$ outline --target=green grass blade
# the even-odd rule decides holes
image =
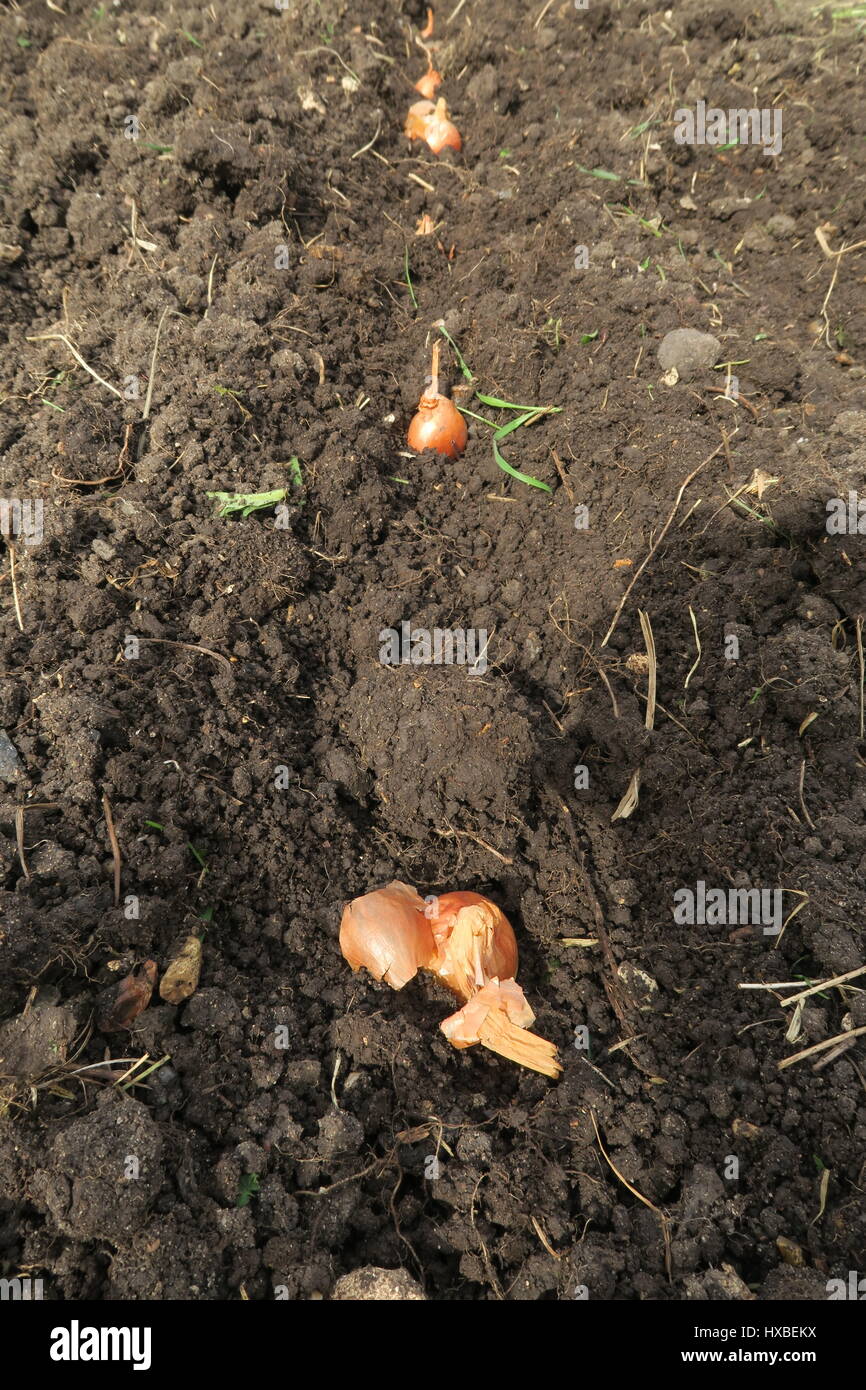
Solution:
[[[497,428],[494,422],[490,421],[485,417],[477,413],[470,410],[466,407],[458,405],[458,408],[462,414],[479,421],[487,425],[495,430]]]
[[[473,374],[467,365],[455,341],[443,324],[440,322],[435,325],[449,343],[456,356],[460,369],[465,379],[470,382],[474,380]]]
[[[513,478],[528,485],[551,493],[552,489],[545,483],[529,475],[524,474],[509,464],[502,455],[494,436],[492,443],[495,460],[500,468]]]
[[[413,307],[417,310],[419,307],[417,299],[415,294],[410,272],[408,242],[404,249],[404,274],[405,280]]]
[[[559,413],[562,408],[553,406],[526,405],[514,403],[476,392],[476,398],[482,403],[491,407],[516,410],[525,412],[529,411],[545,413]]]
[[[544,412],[537,409],[528,411],[509,423],[497,429],[494,435],[495,440],[500,440],[521,427],[532,423],[541,416]]]
[[[224,517],[239,511],[243,517],[247,517],[253,512],[285,501],[287,490],[284,488],[257,494],[235,494],[223,492],[206,492],[205,496],[216,500],[219,504],[216,515],[220,517]]]
[[[613,172],[597,168],[589,168],[578,164],[575,166],[579,171],[598,179],[613,181],[621,181],[621,176]]]

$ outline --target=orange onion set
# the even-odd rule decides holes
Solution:
[[[404,128],[404,134],[411,140],[419,139],[425,141],[434,154],[439,155],[446,147],[458,152],[462,149],[462,140],[458,130],[451,120],[447,104],[444,98],[440,98],[434,103],[430,98],[419,101],[411,105]]]
[[[428,100],[433,100],[443,80],[440,74],[434,69],[431,60],[427,72],[414,84],[415,90],[419,92],[422,97]]]
[[[497,904],[472,891],[454,891],[425,902],[413,887],[396,881],[347,903],[340,924],[340,947],[352,970],[363,968],[398,991],[422,969],[436,976],[463,1004],[440,1024],[441,1030],[455,1048],[466,1048],[479,1043],[511,1061],[555,1079],[561,1071],[554,1045],[528,1030],[536,1018],[516,980],[518,953],[513,929]]]
[[[439,361],[440,345],[438,341],[433,344],[431,382],[420,398],[417,411],[410,423],[407,436],[408,445],[416,454],[431,450],[452,459],[460,456],[465,449],[468,437],[468,430],[464,417],[450,399],[439,392]]]

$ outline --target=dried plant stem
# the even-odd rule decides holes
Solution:
[[[10,575],[13,599],[16,615],[17,624],[21,632],[24,632],[24,628],[20,605],[15,565],[16,563],[16,554],[14,545],[10,544],[8,546],[10,558]]]
[[[102,800],[103,809],[105,816],[109,840],[112,851],[114,867],[114,905],[118,906],[120,902],[121,882],[121,868],[122,860],[114,823],[111,805],[108,796],[104,794]]]
[[[432,349],[431,381],[430,388],[430,395],[435,396],[439,394],[439,372],[440,344],[438,338],[434,343]]]
[[[847,1040],[866,1035],[866,1025],[838,1034],[813,1045],[784,1059],[777,1064],[779,1070],[784,1069],[810,1056],[834,1046]]]
[[[25,878],[28,882],[31,877],[27,864],[25,854],[24,824],[25,810],[24,806],[18,806],[15,813],[15,827],[17,851],[19,860]]]
[[[805,819],[810,828],[814,830],[816,828],[814,823],[805,804],[804,791],[806,764],[806,759],[804,758],[801,764],[798,788],[799,798],[799,802]]]
[[[859,692],[860,696],[859,709],[859,739],[864,740],[864,715],[866,711],[864,707],[864,686],[866,686],[866,671],[864,667],[863,624],[863,617],[857,616],[855,627],[855,632],[858,655],[860,682]]]
[[[702,649],[696,617],[693,609],[689,605],[689,611],[695,639],[697,652],[696,658],[685,679],[684,685],[684,689],[688,688],[691,679],[700,665],[702,654]]]
[[[61,341],[71,353],[75,359],[88,373],[91,377],[122,400],[124,399],[123,393],[100,376],[84,359],[66,335],[59,333],[50,333],[27,337],[27,341]]]
[[[820,981],[781,1002],[781,1007],[786,1008],[804,999],[817,992],[841,985],[866,973],[866,964],[844,974],[826,980]]]
[[[171,646],[202,653],[221,663],[231,672],[231,663],[223,654],[197,644],[167,639],[160,639],[141,635],[137,638],[141,642],[148,642],[154,644]]]
[[[166,316],[174,311],[167,305],[161,315],[157,326],[150,366],[148,384],[141,420],[147,420],[149,416],[155,379],[155,369],[162,327]]]
[[[665,1254],[665,1269],[670,1282],[672,1276],[671,1259],[671,1244],[668,1220],[664,1213],[629,1182],[617,1168],[607,1153],[602,1142],[594,1112],[590,1110],[590,1116],[600,1151],[611,1170],[626,1189],[657,1216],[660,1222],[662,1230]]]
[[[643,611],[639,610],[638,615],[646,648],[648,660],[648,682],[647,705],[645,719],[645,727],[650,732],[654,727],[655,717],[657,682],[657,658],[653,632],[649,615]]]

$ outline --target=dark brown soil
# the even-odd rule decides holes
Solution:
[[[862,29],[798,5],[622,4],[446,4],[436,11],[435,56],[465,149],[436,161],[400,133],[423,61],[421,3],[216,0],[208,8],[66,0],[64,14],[27,0],[0,19],[9,105],[2,118],[2,496],[44,502],[44,539],[3,553],[0,723],[18,754],[0,805],[0,1074],[0,1275],[40,1274],[51,1298],[328,1298],[338,1277],[366,1265],[404,1268],[436,1299],[660,1299],[826,1297],[827,1279],[866,1269],[866,1038],[817,1071],[822,1052],[779,1070],[787,1056],[866,1021],[866,976],[812,995],[788,1041],[784,990],[740,990],[741,983],[825,979],[865,965],[866,749],[863,739],[864,536],[826,534],[825,502],[866,486],[866,159]],[[336,941],[342,902],[398,876],[427,893],[469,887],[500,902],[519,934],[522,983],[566,1069],[556,1085],[479,1049],[456,1053],[437,1030],[450,1005],[429,982],[395,993],[347,970]],[[485,393],[563,409],[502,442],[509,461],[551,486],[547,494],[503,474],[479,423],[460,462],[408,456],[403,442],[442,317]],[[163,968],[191,930],[205,938],[200,989],[179,1009],[155,999],[127,1035],[88,1027],[104,991],[147,957]],[[783,109],[783,153],[677,145],[673,112],[698,102]],[[673,894],[697,884],[784,890],[785,932],[676,924]],[[379,665],[380,630],[400,624],[488,630],[488,671]],[[724,399],[725,367],[665,385],[657,347],[678,326],[713,332],[739,380],[740,400]],[[206,493],[286,488],[289,509],[219,519]],[[650,732],[641,610],[657,647],[658,709]],[[163,1065],[130,1091],[104,1077],[146,1054]],[[672,522],[602,644],[620,601],[698,464]],[[106,797],[122,856],[121,904],[115,905]],[[639,768],[640,803],[629,819],[610,819]],[[414,235],[425,212],[438,232]]]

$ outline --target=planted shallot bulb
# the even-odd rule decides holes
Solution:
[[[469,433],[464,418],[450,399],[439,393],[439,358],[440,346],[438,341],[433,344],[431,381],[419,400],[418,409],[410,424],[407,437],[408,446],[416,453],[432,450],[449,458],[458,458],[465,449]]]
[[[470,891],[455,891],[438,896],[427,912],[437,950],[437,957],[434,970],[444,984],[463,1000],[468,999],[491,978],[508,979],[516,975],[518,963],[517,945],[512,927],[498,906],[480,895]]]
[[[410,108],[404,128],[405,135],[411,140],[420,139],[425,141],[433,152],[438,155],[447,147],[459,152],[462,147],[462,141],[456,126],[451,122],[445,98],[440,98],[435,104],[427,99],[414,103]]]
[[[429,99],[426,99],[413,103],[409,110],[404,126],[404,133],[409,140],[419,139],[425,140],[427,127],[431,116],[435,110],[435,103]]]
[[[340,930],[340,949],[353,970],[366,967],[373,976],[398,990],[414,977],[420,967],[429,968],[436,952],[431,926],[424,914],[424,901],[413,888],[398,881],[394,881],[385,887],[355,899],[344,908]]]
[[[433,67],[431,62],[428,70],[414,85],[416,90],[426,99],[431,100],[435,97],[436,92],[441,85],[443,80],[440,74]]]

